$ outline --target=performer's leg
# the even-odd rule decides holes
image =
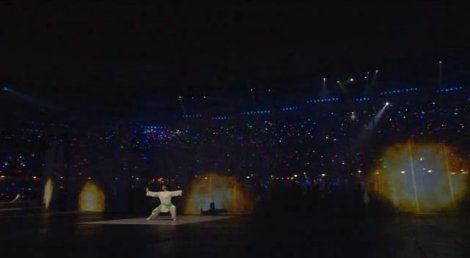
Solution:
[[[170,208],[171,218],[174,220],[176,220],[176,206],[174,205],[173,204]]]
[[[160,211],[160,206],[159,206],[153,210],[151,214],[147,219],[147,220],[151,220],[155,218],[159,215]]]

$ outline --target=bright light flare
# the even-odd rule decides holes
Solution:
[[[396,207],[402,211],[411,212],[420,212],[445,210],[453,207],[466,193],[468,182],[467,176],[460,173],[453,173],[460,168],[468,168],[468,164],[466,160],[456,154],[451,147],[441,145],[433,143],[419,144],[402,143],[389,147],[384,153],[382,157],[382,162],[376,170],[381,170],[380,175],[370,175],[369,181],[377,193],[390,200]]]

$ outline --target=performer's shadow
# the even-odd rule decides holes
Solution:
[[[215,209],[215,203],[213,202],[210,203],[210,208],[207,210],[203,210],[201,207],[201,215],[209,215],[211,216],[220,214],[225,213],[228,211],[225,209]]]

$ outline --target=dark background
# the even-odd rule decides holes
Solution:
[[[334,81],[356,76],[363,77],[367,71],[381,70],[380,80],[382,87],[407,86],[435,87],[438,79],[438,60],[444,60],[444,82],[448,84],[460,83],[466,80],[470,41],[468,35],[469,21],[465,7],[434,2],[430,3],[420,2],[392,5],[339,3],[331,4],[290,4],[276,3],[265,5],[246,2],[239,4],[202,4],[164,1],[148,4],[96,2],[90,3],[72,3],[13,1],[5,1],[0,4],[0,83],[25,94],[39,98],[44,112],[56,112],[46,105],[56,105],[80,113],[129,116],[152,109],[164,112],[179,112],[178,94],[184,96],[185,101],[194,97],[196,101],[204,96],[211,97],[206,106],[215,107],[250,101],[243,94],[252,88],[259,93],[271,88],[273,93],[281,96],[297,91],[307,95],[316,95],[321,87],[321,78],[327,76],[330,87],[334,87]],[[2,109],[14,110],[19,109],[26,113],[16,113],[15,118],[33,112],[38,102],[27,104],[10,96],[2,96]],[[24,111],[25,105],[31,109]]]

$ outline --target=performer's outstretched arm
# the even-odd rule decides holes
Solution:
[[[171,191],[171,196],[174,197],[178,196],[182,196],[182,190],[177,190],[179,191]]]
[[[148,190],[150,189],[146,188],[146,196],[154,197],[158,197],[158,193],[160,192],[153,192]]]

